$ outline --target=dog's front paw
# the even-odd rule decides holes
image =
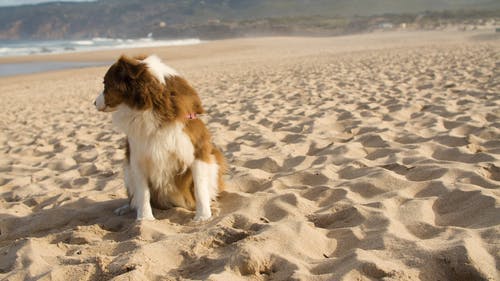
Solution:
[[[129,204],[126,204],[114,210],[114,214],[120,216],[124,215],[130,212],[131,210],[131,209]]]
[[[211,213],[203,213],[199,214],[201,213],[196,213],[195,217],[193,219],[194,222],[202,222],[207,221],[211,219]]]
[[[156,220],[154,216],[152,215],[146,215],[140,216],[138,215],[136,219],[138,221],[152,221]]]

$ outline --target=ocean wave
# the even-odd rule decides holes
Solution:
[[[122,39],[106,38],[98,37],[96,37],[92,39],[92,41],[97,42],[108,42],[118,40],[122,40]]]
[[[80,52],[103,50],[156,47],[169,46],[178,46],[198,44],[203,42],[199,39],[195,38],[172,40],[159,40],[151,38],[126,39],[118,38],[103,38],[97,37],[89,40],[75,40],[71,41],[67,40],[39,41],[18,41],[14,42],[4,41],[0,41],[0,57],[11,56],[18,56],[49,53],[57,53]]]
[[[72,43],[76,45],[80,45],[87,46],[93,45],[96,43],[92,40],[82,40],[80,41],[73,41]]]
[[[134,48],[158,47],[165,46],[174,46],[189,45],[198,44],[202,42],[198,39],[194,39],[174,40],[157,40],[159,41],[153,40],[149,40],[146,38],[144,39],[136,40],[132,41],[128,41],[122,44],[119,44],[112,47],[113,49]]]

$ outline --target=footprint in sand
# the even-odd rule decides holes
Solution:
[[[485,194],[481,191],[465,191],[458,189],[456,189],[440,196],[435,202],[433,208],[436,218],[435,223],[440,226],[454,226],[472,228],[481,228],[500,224],[500,216],[498,216],[499,209],[496,205],[496,201],[494,197]]]
[[[275,160],[270,157],[265,157],[263,158],[246,161],[242,166],[247,168],[254,169],[260,169],[269,173],[273,174],[278,172],[283,169],[282,168]]]

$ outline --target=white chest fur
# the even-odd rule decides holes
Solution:
[[[135,166],[136,169],[140,169],[142,173],[152,185],[153,188],[157,187],[168,188],[175,175],[184,172],[194,161],[194,147],[188,135],[183,131],[184,125],[179,122],[174,122],[166,126],[159,128],[157,121],[153,114],[148,111],[144,112],[132,110],[126,106],[121,106],[113,115],[113,123],[122,131],[127,135],[130,147],[130,158],[131,166]]]

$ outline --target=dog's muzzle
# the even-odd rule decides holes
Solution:
[[[94,104],[97,110],[101,111],[105,111],[106,107],[104,95],[103,91],[96,99],[94,102]]]

